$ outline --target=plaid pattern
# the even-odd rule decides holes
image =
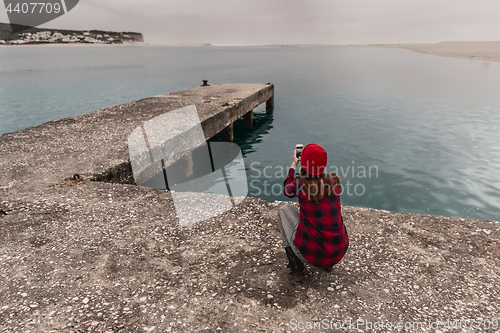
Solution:
[[[311,264],[317,267],[329,267],[339,262],[347,251],[349,244],[348,234],[342,219],[341,212],[340,194],[335,186],[335,191],[329,197],[325,195],[318,205],[315,205],[308,200],[307,194],[303,188],[299,178],[294,175],[295,170],[291,168],[284,183],[284,195],[291,198],[298,197],[300,206],[300,220],[295,237],[294,242],[304,258]]]

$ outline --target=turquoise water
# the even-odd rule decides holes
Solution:
[[[0,47],[0,134],[133,100],[180,90],[200,84],[203,78],[215,83],[275,83],[275,107],[274,114],[256,113],[254,128],[246,131],[238,121],[235,142],[241,146],[245,160],[250,194],[270,201],[287,199],[281,194],[281,185],[291,160],[291,153],[296,143],[318,143],[329,152],[330,171],[337,171],[344,183],[343,204],[404,212],[500,220],[500,63],[433,57],[398,49],[368,48],[203,47],[174,48],[166,47],[70,47],[46,48]]]

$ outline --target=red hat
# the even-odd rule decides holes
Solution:
[[[301,160],[300,158],[302,168],[310,175],[318,175],[322,174],[327,164],[327,152],[320,146],[316,144],[312,143],[307,145],[303,150],[301,154]]]

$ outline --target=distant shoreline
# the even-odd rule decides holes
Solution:
[[[469,41],[465,42],[443,42],[431,44],[393,44],[367,45],[373,47],[401,48],[424,54],[438,56],[475,60],[500,62],[500,41]]]
[[[110,44],[76,43],[42,43],[38,44],[34,43],[24,44],[0,44],[0,47],[4,47],[6,48],[10,47],[14,48],[27,47],[105,47],[128,46],[142,46],[146,44],[143,42],[133,42],[131,43]]]
[[[34,43],[24,44],[0,44],[0,47],[62,47],[106,47],[129,46],[137,46],[154,47],[158,46],[181,47],[202,47],[214,46],[211,44],[206,44],[208,43],[200,44],[153,44],[142,42],[131,42],[129,43],[125,42],[120,44],[116,43],[112,44],[76,43],[42,43],[38,44]]]
[[[271,45],[261,45],[263,46],[286,47],[373,47],[396,48],[406,49],[412,51],[429,55],[466,59],[475,60],[500,62],[500,41],[456,41],[452,42],[426,43],[406,44],[402,43],[394,44],[347,44],[337,45],[333,44],[329,45],[313,44],[309,45],[305,44],[285,44],[281,45],[277,44]]]
[[[180,47],[199,47],[204,46],[202,47],[209,46],[215,46],[209,43],[170,43],[154,44],[148,43],[144,45],[147,46],[161,46]]]
[[[252,46],[271,47],[293,47],[297,48],[314,47],[373,47],[396,48],[406,49],[412,51],[429,55],[474,60],[489,61],[500,62],[500,41],[448,41],[450,42],[428,43],[424,43],[406,44],[402,43],[394,44],[280,44],[256,45]]]
[[[12,45],[0,45],[6,47],[17,47],[21,46],[26,47],[82,47],[134,46],[155,47],[240,47],[248,46],[255,47],[293,47],[297,48],[310,47],[377,47],[406,49],[415,52],[437,56],[475,60],[500,62],[500,41],[465,41],[463,42],[448,42],[432,43],[410,44],[346,44],[342,45],[326,44],[279,44],[257,45],[215,45],[208,43],[175,43],[155,44],[140,42],[136,42],[117,44],[99,44],[77,43],[66,44],[64,43],[28,44]]]

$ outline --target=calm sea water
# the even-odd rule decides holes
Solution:
[[[398,49],[370,48],[202,47],[175,48],[167,47],[0,47],[0,133],[5,133],[66,117],[137,99],[180,90],[200,84],[203,78],[215,83],[275,83],[275,107],[273,115],[256,114],[254,128],[248,131],[238,122],[235,140],[241,147],[245,158],[250,195],[269,200],[287,200],[281,193],[281,185],[291,160],[291,154],[296,143],[318,143],[329,152],[329,171],[337,171],[344,184],[343,204],[404,212],[500,220],[500,63],[433,57]]]

